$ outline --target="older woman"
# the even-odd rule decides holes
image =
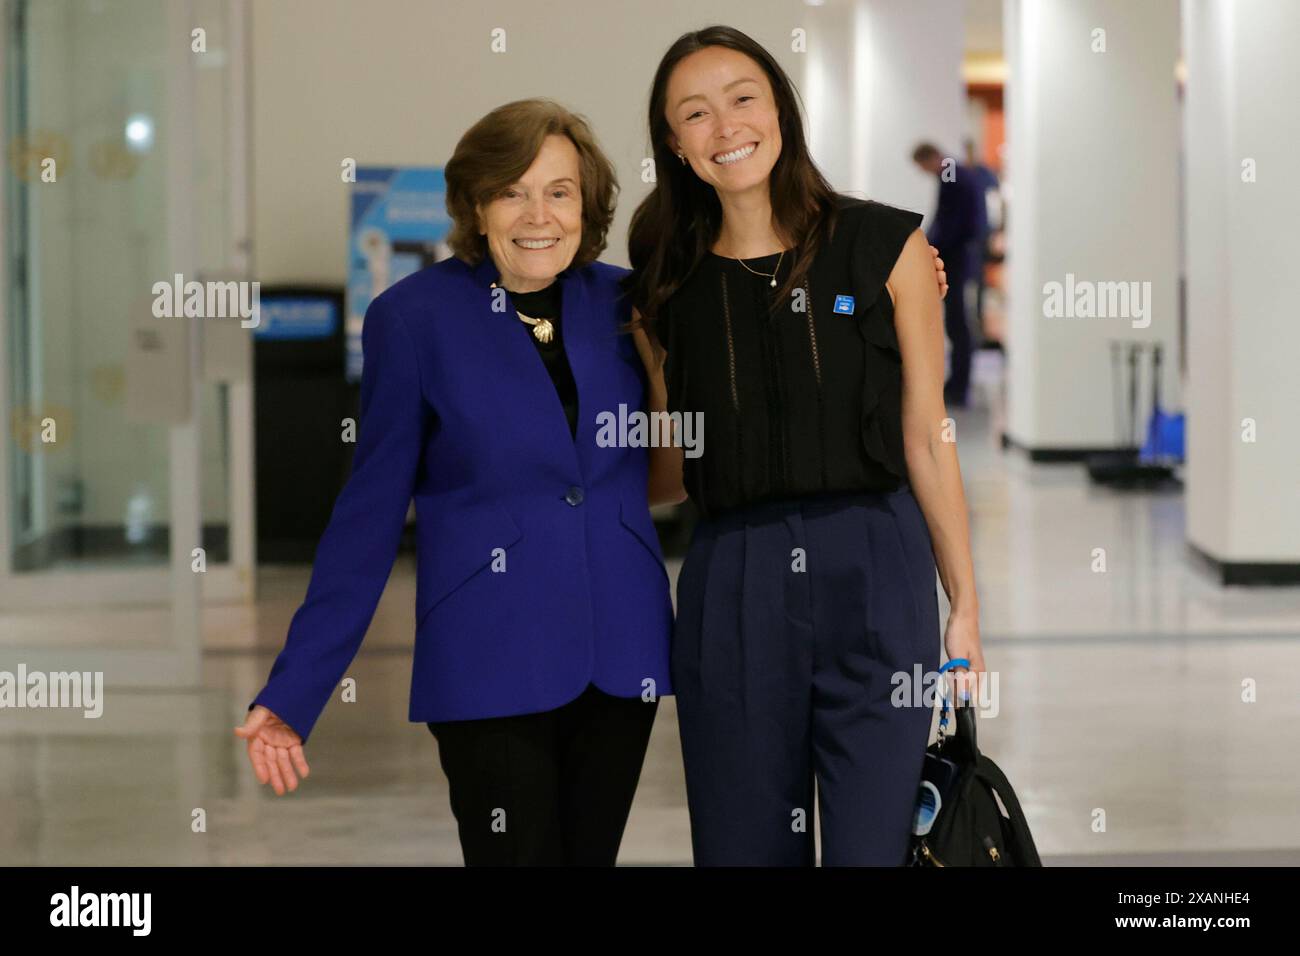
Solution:
[[[374,299],[364,321],[361,423],[353,469],[320,543],[306,598],[243,729],[256,774],[281,794],[309,772],[301,747],[362,642],[396,554],[409,501],[414,496],[417,518],[417,627],[409,715],[436,735],[466,864],[614,864],[660,695],[669,693],[670,599],[668,581],[647,503],[649,466],[646,447],[608,447],[594,440],[599,412],[644,408],[646,373],[631,336],[619,333],[631,316],[618,294],[622,270],[597,262],[613,215],[616,177],[585,122],[556,104],[531,99],[497,108],[465,132],[445,170],[454,256],[400,281]]]

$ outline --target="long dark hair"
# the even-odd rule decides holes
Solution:
[[[668,80],[675,66],[688,55],[708,47],[727,47],[756,61],[767,75],[778,112],[782,148],[768,180],[775,224],[796,245],[792,271],[774,298],[774,306],[787,299],[793,288],[803,280],[815,254],[834,226],[836,194],[811,159],[804,136],[802,112],[794,85],[770,53],[750,37],[732,27],[717,25],[684,34],[673,43],[659,63],[651,89],[648,118],[656,175],[655,187],[633,214],[628,233],[629,256],[633,271],[625,283],[633,304],[642,314],[642,322],[652,339],[658,311],[708,253],[720,230],[723,210],[713,188],[699,179],[688,165],[682,165],[669,146],[670,129],[665,108]]]

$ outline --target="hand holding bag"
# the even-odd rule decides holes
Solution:
[[[927,749],[913,827],[910,866],[1042,866],[1021,806],[1004,774],[991,759],[980,753],[977,746],[975,705],[968,701],[956,709],[957,736],[946,735],[951,700],[944,695],[937,741]],[[962,658],[945,663],[940,672],[969,663]]]

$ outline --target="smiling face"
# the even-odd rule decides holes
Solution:
[[[673,70],[667,85],[665,112],[672,133],[668,143],[675,153],[683,154],[697,176],[723,194],[734,194],[765,188],[782,146],[778,113],[769,80],[761,66],[749,56],[725,47],[711,46],[686,56]]]
[[[478,209],[480,234],[485,234],[490,254],[501,276],[501,285],[516,293],[546,288],[572,261],[582,239],[582,201],[580,187],[580,164],[578,150],[567,137],[554,134],[546,137],[532,164],[518,181],[500,192],[493,200]]]

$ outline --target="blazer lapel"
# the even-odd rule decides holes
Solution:
[[[577,388],[578,402],[576,435],[571,435],[561,402],[540,355],[523,328],[506,291],[506,311],[491,311],[496,291],[491,285],[500,280],[499,272],[490,256],[486,255],[474,270],[475,279],[487,296],[492,336],[504,361],[522,386],[520,408],[537,421],[537,428],[557,446],[562,457],[575,456],[579,474],[585,474],[587,459],[585,451],[594,440],[594,379],[592,375],[590,342],[592,323],[583,285],[575,269],[569,268],[560,273],[556,280],[561,282],[561,340]]]

